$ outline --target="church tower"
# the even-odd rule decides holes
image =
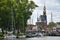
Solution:
[[[41,17],[41,21],[45,23],[47,23],[47,19],[46,12],[46,8],[44,4],[43,11],[43,15],[39,16]]]
[[[46,10],[46,6],[44,4],[43,11],[43,15],[39,16],[41,17],[42,26],[46,33],[47,31],[47,21]]]
[[[43,11],[43,25],[46,32],[47,30],[47,21],[46,10],[46,6],[44,4]]]
[[[37,14],[37,20],[36,24],[38,27],[39,29],[40,27],[40,31],[45,30],[43,31],[47,32],[47,19],[46,10],[46,6],[44,4],[43,11],[43,15],[40,15],[39,19]]]

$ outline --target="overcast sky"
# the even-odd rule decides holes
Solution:
[[[47,21],[48,23],[51,22],[51,12],[53,16],[52,19],[53,17],[53,22],[59,22],[60,20],[60,0],[33,0],[35,3],[36,4],[40,7],[35,8],[31,17],[31,21],[28,21],[29,25],[31,22],[31,24],[35,24],[35,23],[37,20],[37,14],[38,12],[38,17],[43,14],[43,8],[45,3],[46,9]],[[33,21],[32,22],[32,20],[33,20]]]

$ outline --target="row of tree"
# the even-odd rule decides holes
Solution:
[[[57,23],[53,22],[51,22],[48,24],[48,28],[50,28],[53,29],[51,28],[58,26],[56,25],[60,25],[60,22],[55,22]]]
[[[37,6],[33,1],[25,0],[0,0],[0,28],[2,28],[2,33],[4,33],[4,30],[8,31],[6,30],[11,31],[13,29],[14,32],[12,33],[14,33],[16,29],[18,32],[18,34],[20,29],[21,32],[25,32],[25,29],[27,25],[27,21],[30,17],[32,14],[32,12],[35,7],[37,7]]]

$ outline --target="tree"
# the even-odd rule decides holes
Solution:
[[[18,33],[19,33],[19,30],[22,30],[24,26],[24,29],[26,28],[26,25],[27,25],[27,21],[30,17],[32,15],[32,12],[34,8],[37,7],[37,5],[35,5],[35,3],[33,1],[28,1],[28,0],[2,0],[0,2],[1,5],[0,5],[0,18],[1,20],[0,20],[0,26],[1,26],[3,32],[3,30],[6,30],[7,29],[7,30],[11,30],[12,27],[12,24],[13,24],[14,32],[15,30],[18,30]],[[24,32],[25,30],[23,30]],[[13,22],[12,19],[13,19]],[[22,32],[22,31],[21,32]]]
[[[47,25],[49,26],[47,27],[53,29],[51,28],[55,27],[55,24],[57,23],[51,22]]]
[[[3,29],[6,30],[8,29],[6,28],[11,26],[9,25],[11,22],[10,18],[11,20],[10,8],[10,2],[7,0],[1,0],[0,3],[1,4],[0,7],[0,19],[1,17],[0,23],[2,30],[2,31],[4,34]],[[8,5],[8,3],[9,3],[9,4]]]
[[[60,25],[60,22],[56,22],[56,23]]]

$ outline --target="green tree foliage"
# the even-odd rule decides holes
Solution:
[[[48,26],[48,28],[52,28],[55,27],[56,23],[52,22],[50,22]]]
[[[7,30],[7,27],[10,27],[11,20],[9,19],[11,19],[10,10],[10,2],[6,0],[1,0],[0,3],[0,17],[1,21],[0,19],[0,25],[2,29],[3,32],[3,28],[5,30]],[[9,3],[9,4],[8,5],[8,3]]]
[[[15,29],[20,30],[21,30],[22,32],[23,26],[25,30],[26,25],[27,25],[27,21],[30,17],[32,14],[33,9],[38,6],[36,5],[35,4],[33,1],[23,0],[0,0],[0,27],[3,29],[7,30],[11,30],[12,26],[12,22],[13,24],[14,31]],[[12,17],[13,17],[14,18],[12,18]],[[13,22],[12,20],[13,19]],[[24,30],[23,30],[23,31],[24,31]]]
[[[60,22],[56,22],[56,23],[60,25]]]

